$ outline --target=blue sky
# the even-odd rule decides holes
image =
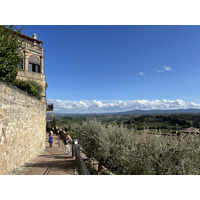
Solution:
[[[24,26],[22,33],[32,36],[35,32],[39,39],[44,42],[43,46],[45,50],[45,67],[46,79],[49,86],[47,90],[47,101],[55,104],[55,112],[77,113],[104,112],[113,112],[138,109],[164,109],[187,108],[191,107],[200,108],[200,93],[199,89],[200,83],[200,26],[124,26],[70,26],[66,25],[58,26],[31,25],[29,26]]]

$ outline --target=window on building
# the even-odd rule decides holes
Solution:
[[[36,64],[32,64],[32,72],[36,72]]]
[[[34,72],[41,73],[41,69],[40,65],[32,64],[34,63],[29,63],[29,71]]]
[[[33,64],[29,63],[29,71],[32,71],[32,65]]]
[[[19,67],[18,65],[19,69],[23,69],[23,63],[22,59],[19,63]]]
[[[29,58],[29,71],[34,72],[41,73],[41,70],[40,61],[38,57],[34,55],[31,55]]]
[[[36,65],[36,72],[41,73],[41,69],[40,65]]]

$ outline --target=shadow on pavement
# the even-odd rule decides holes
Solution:
[[[46,168],[49,167],[54,169],[52,170],[59,170],[67,172],[67,171],[72,169],[74,167],[74,163],[73,159],[71,162],[70,160],[68,161],[67,162],[62,160],[63,161],[55,161],[57,162],[51,161],[44,161],[30,165],[30,167],[42,168]]]

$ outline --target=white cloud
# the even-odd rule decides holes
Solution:
[[[200,108],[200,104],[199,104],[192,102],[188,105],[190,105],[190,107],[196,108]]]
[[[141,76],[145,76],[144,72],[140,72],[139,75]]]
[[[71,113],[95,113],[112,112],[116,112],[132,110],[142,110],[163,109],[180,109],[193,107],[194,108],[200,108],[200,104],[195,103],[193,102],[187,103],[181,99],[171,100],[161,99],[163,100],[139,100],[121,101],[123,100],[114,101],[108,100],[110,101],[102,100],[103,101],[97,100],[88,100],[72,101],[56,100],[50,99],[49,98],[48,103],[53,103],[54,105],[54,109],[56,112]]]
[[[158,73],[161,73],[167,71],[171,71],[173,69],[171,67],[167,66],[163,66],[162,69],[156,69],[157,74]]]
[[[163,66],[164,70],[167,71],[171,71],[173,69],[171,67],[167,66]]]

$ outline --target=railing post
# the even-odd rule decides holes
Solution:
[[[76,144],[78,147],[78,139],[73,139],[72,146],[72,157],[75,157],[75,152]]]

